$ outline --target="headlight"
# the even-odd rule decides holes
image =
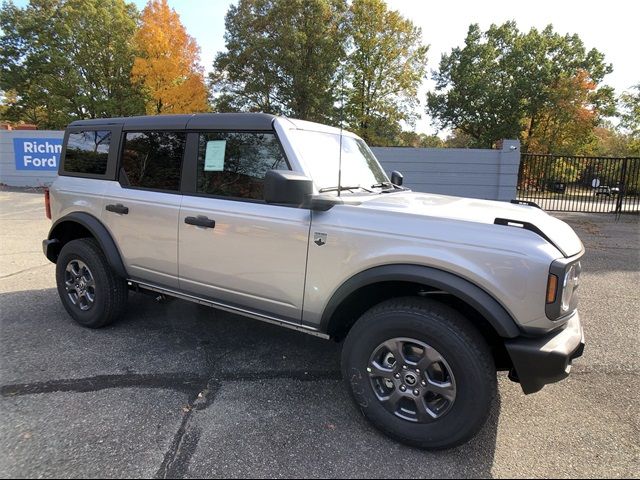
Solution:
[[[571,307],[572,299],[579,282],[579,273],[580,261],[577,264],[571,265],[565,275],[562,287],[561,308],[562,313],[567,313]]]
[[[581,267],[580,260],[563,259],[555,261],[551,266],[547,287],[546,308],[547,317],[552,320],[556,320],[573,312],[577,307],[577,289],[579,285],[579,279],[581,271]]]

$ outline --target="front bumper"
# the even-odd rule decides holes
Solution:
[[[584,337],[579,315],[577,310],[563,329],[539,338],[518,338],[506,341],[505,345],[513,364],[513,369],[510,374],[511,379],[520,383],[525,394],[530,394],[539,391],[547,384],[557,382],[567,377],[570,373],[572,361],[583,354],[585,344]]]

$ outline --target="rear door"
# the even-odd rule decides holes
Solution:
[[[311,215],[309,210],[268,204],[263,201],[263,184],[266,171],[273,169],[290,169],[277,137],[273,132],[190,132],[189,151],[195,154],[187,160],[185,176],[193,177],[185,190],[179,221],[179,266],[181,290],[234,307],[291,321],[300,322],[302,309],[307,252]]]
[[[182,196],[180,192],[181,172],[186,142],[186,133],[182,131],[128,131],[123,133],[120,160],[118,166],[117,181],[111,182],[104,193],[105,210],[102,217],[119,247],[127,270],[132,279],[143,281],[171,288],[178,288],[178,220]]]

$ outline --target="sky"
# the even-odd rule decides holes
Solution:
[[[430,45],[428,66],[429,72],[437,68],[441,55],[463,44],[470,23],[478,23],[484,31],[493,23],[499,24],[509,20],[515,20],[520,30],[528,30],[533,27],[540,29],[552,23],[556,32],[578,34],[588,49],[596,48],[605,54],[606,61],[613,64],[614,72],[605,78],[605,83],[614,87],[618,94],[640,82],[640,42],[638,38],[638,19],[640,15],[640,2],[636,0],[610,0],[598,2],[591,0],[539,0],[533,1],[507,0],[386,0],[391,9],[396,10],[422,29],[424,43]],[[215,53],[224,50],[224,17],[230,5],[238,1],[220,0],[168,0],[170,6],[176,10],[188,33],[196,39],[201,49],[201,65],[210,72]],[[417,125],[417,130],[432,133],[436,132],[428,118],[423,118]],[[431,81],[426,81],[419,95],[423,110],[426,93],[433,85]],[[147,0],[132,0],[142,10]],[[25,6],[29,0],[16,0],[18,6]]]

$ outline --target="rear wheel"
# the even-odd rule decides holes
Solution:
[[[496,392],[496,372],[492,357],[484,339],[458,312],[445,305],[427,299],[408,297],[384,302],[365,313],[350,331],[343,348],[342,369],[345,382],[362,413],[378,428],[390,436],[404,443],[422,448],[437,449],[454,447],[467,441],[483,426],[490,412]]]
[[[57,260],[56,271],[57,289],[62,302],[66,310],[76,322],[83,326],[91,328],[99,328],[110,324],[120,316],[126,305],[128,291],[125,279],[117,276],[108,263],[96,240],[85,238],[71,241],[64,245]]]

